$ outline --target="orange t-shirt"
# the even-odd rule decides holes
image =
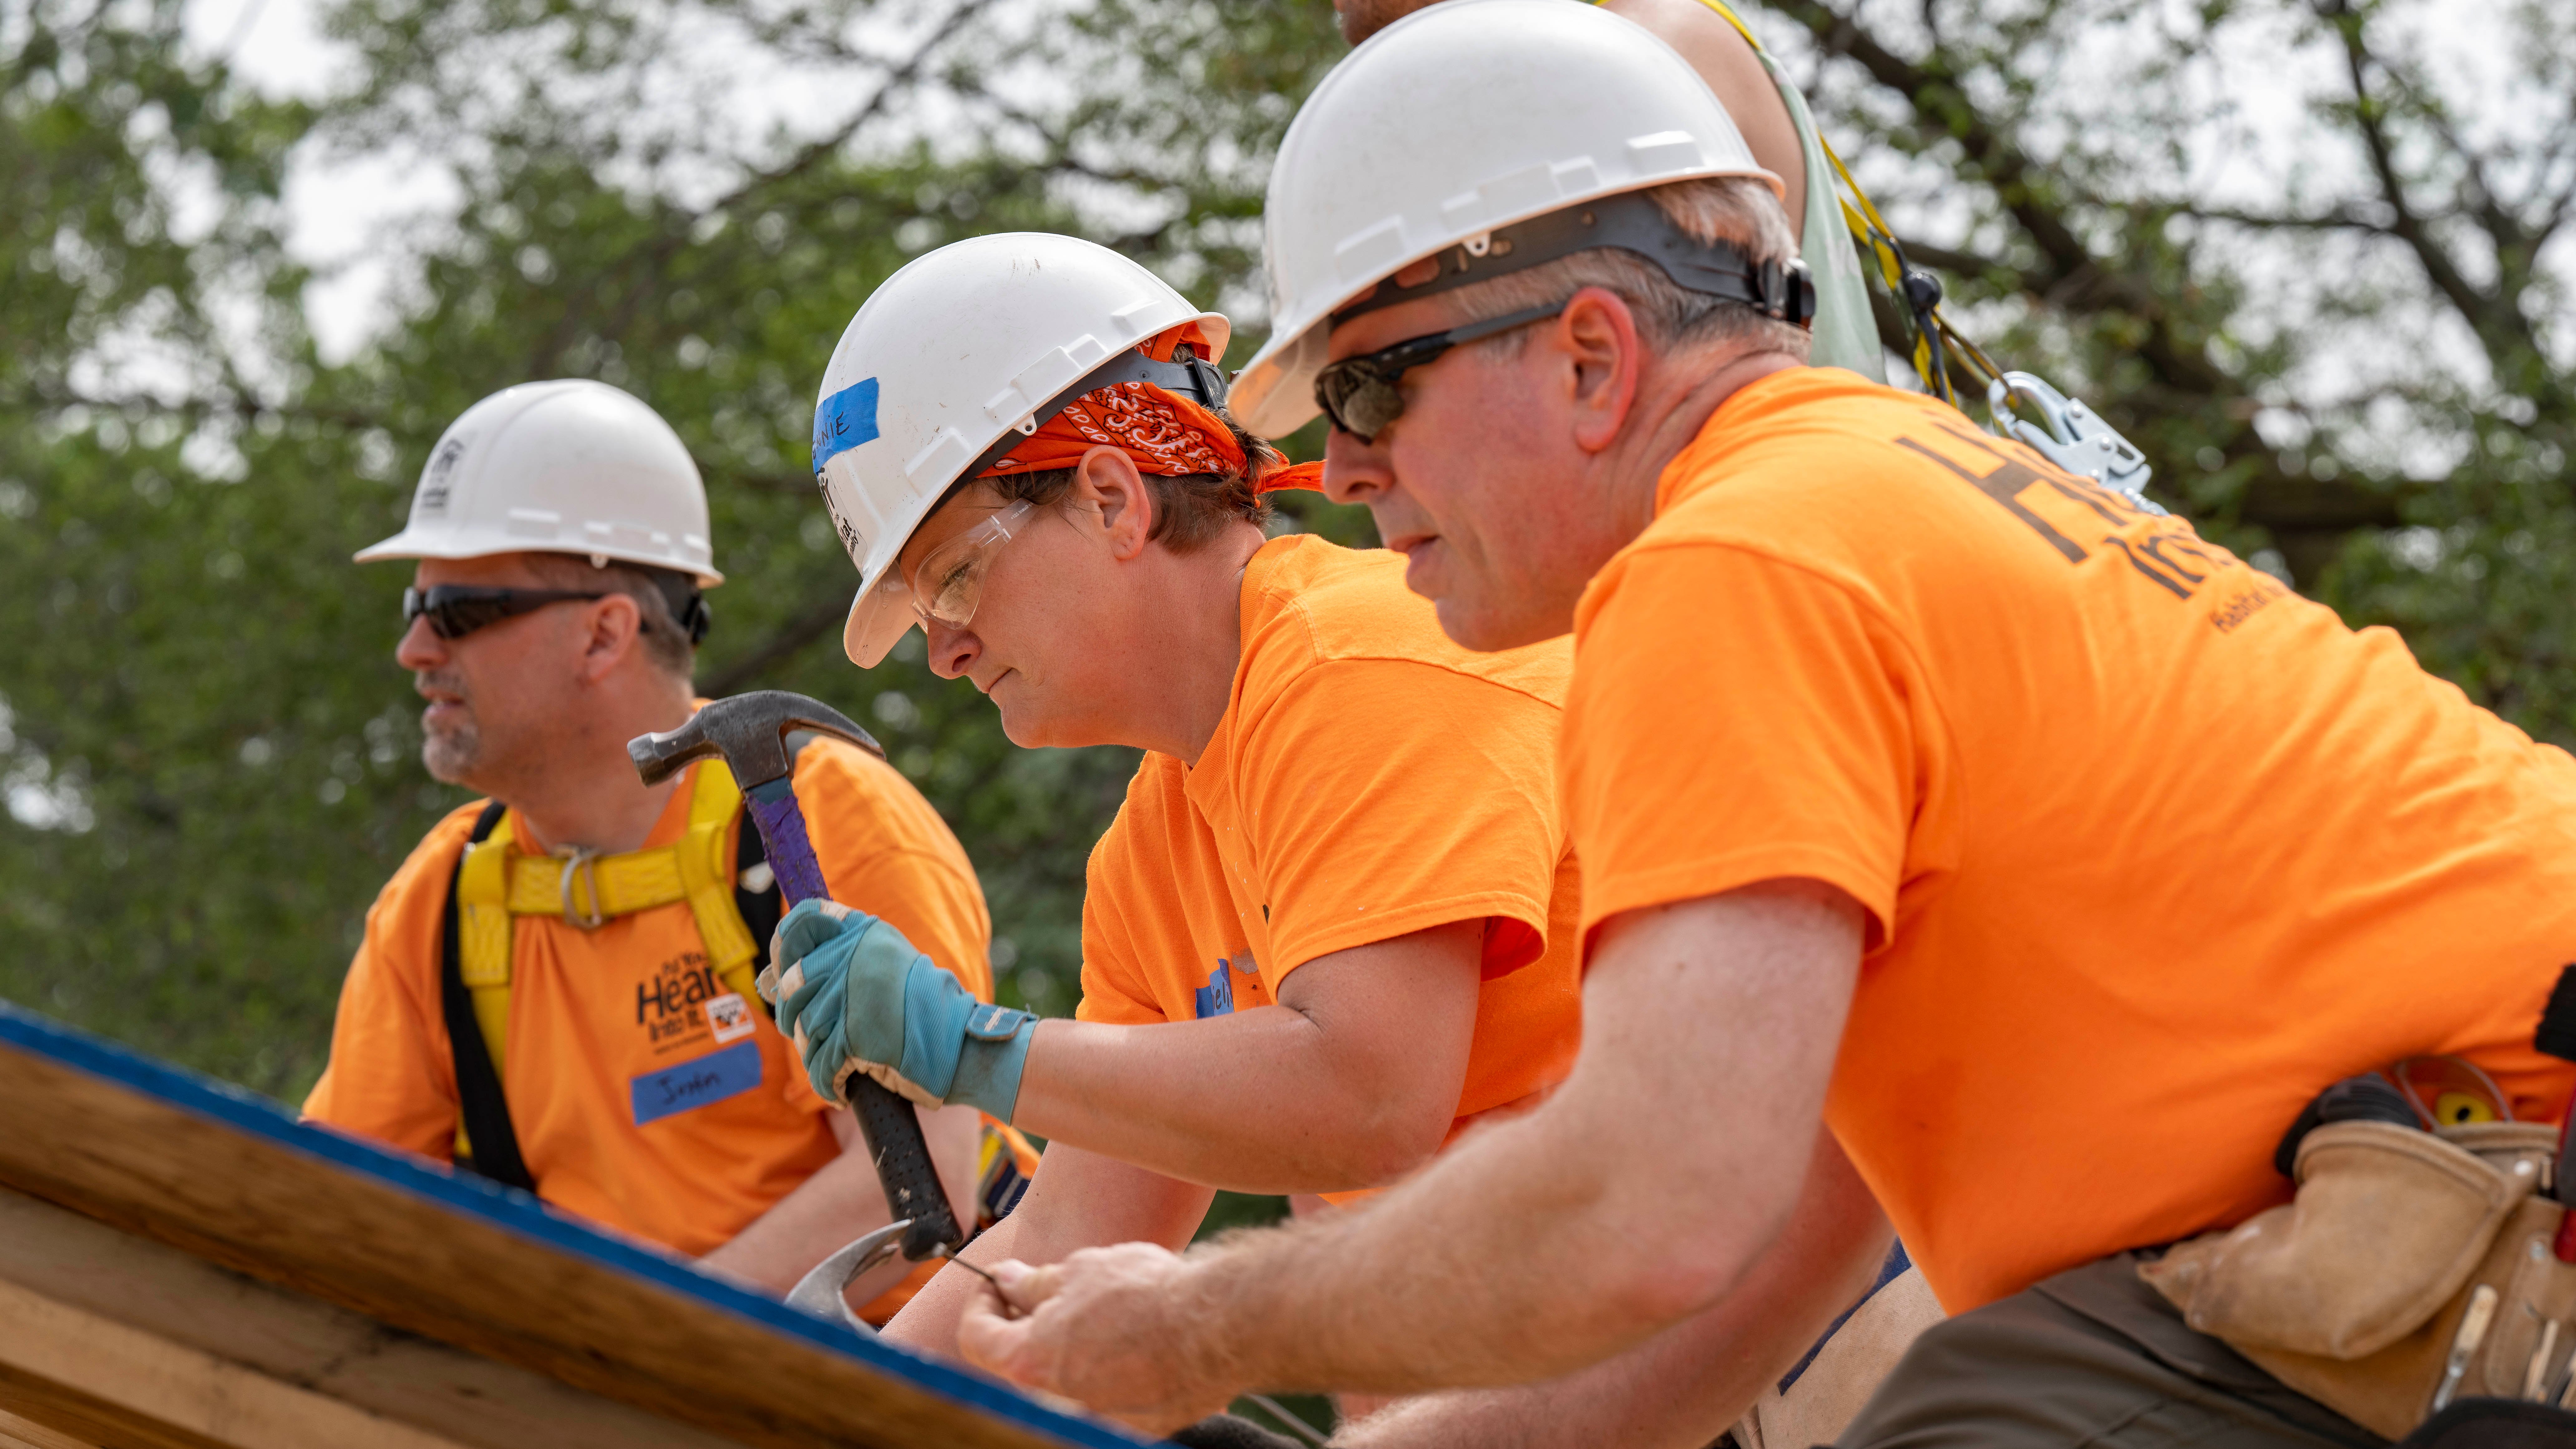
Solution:
[[[708,966],[690,906],[678,902],[620,916],[589,932],[550,915],[515,917],[504,1089],[524,1159],[543,1199],[603,1224],[695,1257],[724,1244],[840,1152],[797,1055],[755,1003],[748,1035],[720,1042],[702,1003],[727,991]],[[458,809],[429,833],[373,905],[339,1004],[330,1062],[303,1106],[307,1117],[443,1161],[451,1155],[459,1106],[439,987],[441,920],[454,869],[481,802]],[[893,767],[844,743],[817,738],[797,755],[795,789],[832,897],[882,916],[982,998],[990,999],[989,918],[970,862],[937,813]],[[646,848],[673,843],[686,830],[695,765],[646,840]],[[684,1099],[659,1089],[675,1079],[696,1090]]]
[[[1442,635],[1430,603],[1405,589],[1402,557],[1383,551],[1351,551],[1302,534],[1267,542],[1246,567],[1241,594],[1241,656],[1227,710],[1195,768],[1149,751],[1088,865],[1080,1019],[1124,1025],[1193,1020],[1271,1003],[1286,976],[1316,957],[1453,922],[1486,918],[1482,989],[1458,1118],[1512,1103],[1563,1079],[1579,1042],[1579,983],[1573,931],[1580,884],[1554,808],[1553,755],[1571,659],[1564,640],[1499,654],[1470,653]]]
[[[2229,1225],[2287,1196],[2271,1154],[2297,1112],[2325,1085],[2413,1054],[2461,1054],[2496,1076],[2522,1116],[2557,1118],[2573,1078],[2530,1044],[2553,981],[2576,952],[2576,760],[2530,739],[2423,672],[2390,630],[2358,631],[2193,533],[1980,431],[1948,407],[1830,370],[1790,369],[1729,398],[1661,477],[1656,520],[1601,571],[1581,600],[1561,770],[1569,827],[1586,864],[1585,935],[1617,913],[1793,876],[1835,884],[1869,913],[1868,951],[1831,1085],[1826,1117],[1948,1309],[1970,1309],[2088,1260]]]

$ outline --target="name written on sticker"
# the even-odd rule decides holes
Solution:
[[[763,1078],[763,1066],[757,1042],[744,1041],[686,1062],[635,1076],[629,1081],[634,1121],[638,1126],[721,1101],[759,1086]]]

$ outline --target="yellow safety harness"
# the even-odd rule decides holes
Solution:
[[[686,901],[716,978],[750,1005],[768,1011],[754,984],[760,947],[743,915],[740,866],[749,847],[735,832],[751,827],[742,818],[740,786],[720,759],[699,762],[690,787],[687,828],[675,843],[615,855],[526,853],[517,848],[507,814],[500,814],[486,835],[465,845],[453,884],[455,961],[491,1073],[491,1091],[498,1092],[509,1032],[515,916],[552,915],[588,930],[627,914]],[[986,1117],[979,1146],[974,1231],[980,1231],[1008,1214],[1025,1192],[1036,1166],[1037,1150],[1015,1129]],[[466,1121],[471,1109],[460,1111],[453,1152],[458,1163],[475,1163]],[[460,1053],[459,1096],[477,1094]],[[496,1100],[486,1105],[501,1125],[507,1127],[506,1105]],[[505,1154],[524,1177],[514,1141]],[[503,1180],[534,1189],[505,1173]]]
[[[456,880],[461,974],[497,1074],[506,1058],[512,967],[513,917],[553,914],[582,929],[595,929],[610,919],[686,900],[717,979],[751,1003],[759,1003],[751,969],[758,950],[736,902],[732,830],[740,813],[741,791],[723,762],[710,758],[695,767],[686,832],[673,844],[608,856],[592,854],[536,855],[517,850],[507,816],[484,840],[468,845]]]

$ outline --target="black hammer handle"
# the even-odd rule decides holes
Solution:
[[[903,1256],[914,1263],[945,1254],[964,1244],[965,1237],[939,1180],[913,1104],[863,1073],[850,1078],[848,1091],[894,1220],[912,1219],[903,1241]],[[810,862],[814,857],[802,814],[791,793],[761,787],[751,794],[749,815],[760,829],[768,860]],[[819,868],[808,873],[777,870],[783,897],[789,906],[819,893]]]
[[[903,1256],[914,1263],[949,1253],[966,1241],[928,1153],[918,1115],[909,1101],[872,1079],[860,1074],[850,1082],[849,1094],[894,1219],[912,1219],[903,1239]]]

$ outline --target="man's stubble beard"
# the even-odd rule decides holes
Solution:
[[[444,784],[463,785],[479,758],[482,740],[478,729],[470,720],[446,733],[425,729],[421,757],[426,771],[434,779]]]
[[[427,774],[441,783],[479,788],[471,778],[483,762],[483,740],[471,697],[462,678],[454,674],[426,673],[417,676],[419,687],[436,689],[456,695],[465,712],[462,722],[443,731],[430,727],[424,719],[421,758]]]

